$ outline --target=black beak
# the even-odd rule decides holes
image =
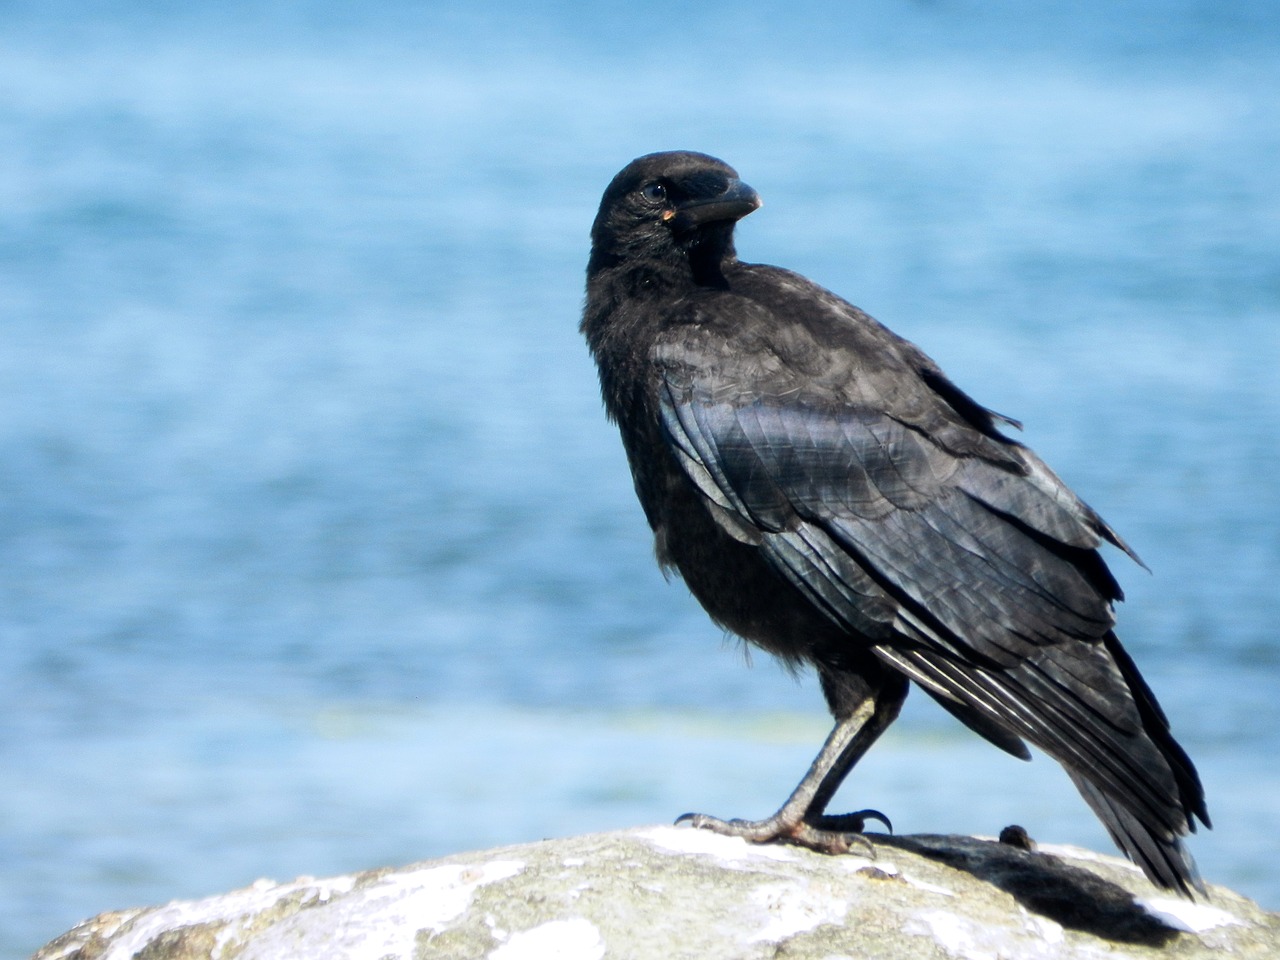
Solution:
[[[713,197],[686,201],[677,207],[669,221],[677,231],[691,230],[709,223],[739,220],[759,208],[763,203],[755,190],[738,179],[731,179],[723,192]]]

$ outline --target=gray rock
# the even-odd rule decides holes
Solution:
[[[715,960],[719,958],[933,958],[1047,960],[1054,958],[1280,958],[1280,919],[1225,888],[1213,887],[1207,900],[1191,903],[1159,892],[1125,861],[1076,848],[1044,847],[1033,853],[1014,844],[959,836],[873,836],[844,856],[825,856],[786,846],[757,846],[689,828],[655,827],[514,846],[333,878],[256,883],[245,889],[203,899],[100,915],[41,948],[33,960],[287,960],[384,960],[388,958],[489,958],[493,960],[598,960],[605,957]]]

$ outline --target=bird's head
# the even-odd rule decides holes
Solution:
[[[735,170],[716,158],[698,152],[665,152],[646,155],[633,161],[617,174],[605,191],[592,231],[592,256],[589,271],[630,259],[647,261],[697,258],[718,261],[733,255],[732,234],[735,222],[762,206],[758,193],[739,179]]]

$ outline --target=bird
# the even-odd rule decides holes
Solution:
[[[875,809],[833,816],[826,808],[850,770],[897,717],[912,682],[973,731],[1010,754],[1028,761],[1030,743],[1060,763],[1117,845],[1154,884],[1193,900],[1206,889],[1182,838],[1210,823],[1201,780],[1155,696],[1114,632],[1121,589],[1099,550],[1106,543],[1142,563],[1126,542],[1028,447],[1005,433],[1022,425],[983,406],[953,382],[923,351],[847,301],[794,271],[738,260],[734,240],[736,222],[761,207],[760,196],[725,162],[694,150],[651,153],[629,163],[608,184],[592,226],[581,329],[597,368],[606,416],[617,425],[660,568],[679,577],[717,625],[797,670],[813,668],[835,723],[811,767],[776,813],[759,821],[685,814],[692,826],[757,842],[787,842],[827,853],[846,852],[870,820],[889,821]]]

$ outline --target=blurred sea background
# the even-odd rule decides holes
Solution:
[[[659,149],[696,148],[728,159],[766,200],[738,233],[743,258],[793,267],[844,295],[922,346],[983,403],[1027,422],[1026,440],[1129,539],[1154,573],[1110,555],[1128,594],[1119,629],[1202,771],[1217,828],[1191,840],[1205,876],[1280,909],[1280,481],[1280,5],[1226,0],[1024,2],[967,0],[607,5],[578,2],[41,2],[0,2],[0,957],[19,958],[88,915],[304,874],[326,875],[498,844],[659,822],[691,809],[739,817],[771,813],[802,774],[829,726],[818,687],[723,639],[680,585],[662,582],[614,429],[603,420],[594,372],[577,330],[590,223],[607,180],[633,156]],[[1113,848],[1053,762],[1018,763],[958,726],[917,691],[899,723],[850,778],[836,805],[885,809],[900,832],[995,832],[1016,821],[1039,840]]]

